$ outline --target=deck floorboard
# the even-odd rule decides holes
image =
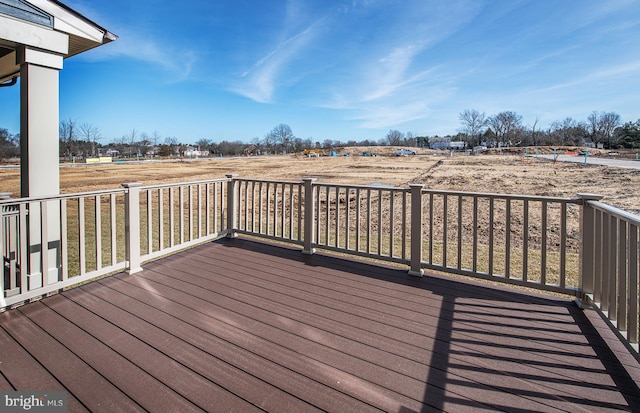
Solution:
[[[568,299],[433,275],[417,278],[408,276],[404,269],[324,254],[305,256],[298,249],[243,238],[211,242],[147,264],[137,275],[117,274],[0,314],[0,390],[65,390],[69,394],[69,411],[180,411],[359,412],[470,411],[547,412],[570,411],[640,411],[640,366],[593,311],[580,309]]]

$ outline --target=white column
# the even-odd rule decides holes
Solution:
[[[20,66],[21,166],[21,197],[49,196],[59,194],[59,71],[62,67],[63,55],[43,51],[23,46],[17,50],[17,62]],[[45,284],[54,283],[60,279],[60,208],[58,202],[48,202],[45,216],[41,217],[39,202],[29,205],[29,242],[30,246],[29,289],[33,289]],[[47,263],[49,277],[43,284],[41,266],[42,262]],[[49,253],[44,261],[40,254],[42,250],[42,234],[46,234],[45,249]]]

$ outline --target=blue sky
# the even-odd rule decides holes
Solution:
[[[140,0],[69,0],[65,3],[120,37],[115,42],[66,60],[61,75],[60,117],[89,123],[101,129],[104,144],[132,132],[173,136],[185,144],[204,138],[216,141],[261,138],[278,124],[285,123],[299,138],[348,140],[381,139],[392,129],[424,135],[453,134],[460,130],[459,113],[468,108],[492,114],[510,109],[522,115],[524,124],[547,127],[554,121],[570,117],[582,122],[593,110],[619,113],[625,122],[640,119],[640,2],[633,0],[534,0],[530,1],[434,0],[397,1],[387,0],[184,0],[180,2]],[[0,89],[0,127],[19,132],[18,87]]]

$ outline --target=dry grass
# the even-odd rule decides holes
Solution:
[[[397,157],[389,156],[365,157],[352,155],[348,157],[305,158],[300,156],[279,156],[259,158],[229,158],[179,162],[145,162],[134,164],[79,165],[61,168],[60,173],[62,193],[118,188],[122,182],[141,182],[145,185],[219,178],[231,173],[247,178],[298,180],[304,177],[314,177],[332,182],[365,184],[378,183],[405,185],[412,183],[423,183],[428,188],[439,189],[572,197],[581,192],[599,193],[605,196],[604,202],[640,215],[640,198],[634,188],[640,188],[640,171],[600,166],[584,166],[580,164],[553,163],[530,157],[523,162],[521,157],[513,155],[453,156],[417,156]],[[0,191],[19,195],[19,170],[5,170],[0,172],[2,183]],[[353,154],[362,153],[361,149],[352,149]]]

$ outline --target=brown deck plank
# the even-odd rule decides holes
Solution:
[[[48,371],[58,381],[64,384],[65,389],[69,392],[91,411],[142,411],[144,410],[113,384],[99,374],[89,365],[80,359],[72,352],[39,328],[20,311],[13,310],[2,314],[2,325],[5,330]],[[52,390],[46,388],[24,390]]]
[[[1,376],[6,380],[10,387],[4,390],[28,391],[33,390],[60,391],[66,390],[61,383],[54,378],[48,371],[43,368],[41,364],[21,347],[4,329],[0,328],[0,356]],[[89,411],[72,395],[68,395],[67,400],[68,410],[71,412],[78,412]],[[1,317],[8,317],[0,315],[0,325],[4,325],[4,319]]]
[[[396,392],[406,391],[409,386],[403,378],[394,377],[392,372],[396,372],[408,378],[412,378],[420,382],[420,398],[425,391],[422,383],[427,373],[426,364],[419,362],[414,362],[392,354],[379,351],[375,348],[341,337],[322,330],[310,331],[309,324],[289,319],[286,324],[290,327],[294,324],[302,324],[292,331],[293,335],[282,338],[281,345],[290,347],[295,351],[318,359],[323,355],[330,360],[333,356],[326,346],[331,347],[335,350],[360,359],[364,353],[367,357],[367,361],[376,359],[378,363],[382,363],[382,370],[366,374],[380,379],[386,378],[388,382],[379,385],[391,388],[395,387]],[[330,336],[323,340],[323,345],[318,345],[312,341],[303,339],[297,340],[295,334],[307,330],[307,336],[312,337]],[[204,291],[203,296],[207,296],[215,290],[200,283],[194,288],[193,294]],[[255,297],[249,300],[253,305],[262,309],[269,305],[268,300],[260,301]],[[269,321],[269,312],[266,317],[259,320],[277,327],[277,320],[280,315],[275,316],[275,320]],[[474,386],[485,387],[482,383],[484,376],[480,373],[476,375]],[[245,309],[245,315],[257,318],[256,312],[251,306]],[[254,326],[253,333],[267,337],[274,334],[268,331],[260,332]],[[172,288],[181,288],[173,283],[174,277],[165,277],[164,281],[172,284]],[[489,394],[491,389],[487,388],[488,396],[484,403],[490,403],[496,398]],[[333,361],[334,366],[345,366],[345,360]],[[455,388],[450,386],[448,390],[455,392]],[[267,294],[272,297],[275,293],[271,291]],[[462,376],[458,378],[462,382],[466,381]],[[424,359],[425,354],[420,354],[420,358]],[[156,275],[148,278],[157,279]],[[430,383],[436,387],[438,383]],[[302,317],[298,315],[298,321]],[[347,350],[349,346],[354,348]],[[431,357],[430,353],[425,355]],[[419,349],[419,345],[414,346]],[[535,407],[540,410],[540,406]]]
[[[566,366],[562,363],[567,363],[567,357],[576,359],[574,361],[570,361],[569,365],[581,366],[578,368],[583,369],[585,360],[595,360],[600,363],[594,353],[586,358],[579,355],[580,346],[576,348],[571,347],[562,351],[558,350],[549,349],[548,342],[554,341],[547,339],[544,335],[536,334],[535,328],[531,337],[525,337],[529,340],[533,339],[533,344],[542,339],[544,343],[538,345],[538,348],[533,347],[525,342],[521,343],[525,338],[516,336],[512,339],[500,330],[490,329],[486,331],[481,329],[471,328],[474,324],[472,323],[463,323],[460,327],[453,326],[457,333],[460,329],[469,331],[464,335],[462,340],[469,342],[477,341],[479,343],[486,343],[486,334],[501,335],[511,342],[505,343],[506,339],[500,344],[504,347],[516,349],[519,351],[514,355],[506,356],[501,357],[516,360],[521,364],[529,358],[532,352],[541,352],[545,356],[549,358],[543,366],[546,368],[541,372],[539,368],[529,373],[529,377],[538,377],[541,379],[534,385],[539,386],[545,381],[555,382],[552,389],[557,389],[559,381],[561,384],[565,375]],[[591,388],[590,393],[599,389],[603,389],[601,397],[602,401],[611,401],[611,396],[610,392],[613,384],[610,380],[604,383],[599,379]],[[560,369],[555,375],[547,373],[554,365],[554,351],[560,353],[564,358],[558,365]],[[495,348],[484,346],[484,354],[488,357],[495,358]],[[584,379],[579,373],[574,376],[574,380],[571,384],[582,384]],[[565,347],[573,344],[573,341],[568,339],[559,340]],[[549,334],[562,334],[556,329],[552,329]],[[270,280],[265,284],[260,286],[260,288],[269,288]],[[564,306],[564,304],[552,303],[553,306],[560,307]],[[274,291],[265,292],[266,295],[273,296]],[[255,277],[245,281],[244,282],[249,283],[253,281]],[[435,320],[441,319],[445,316],[434,317]],[[285,287],[281,284],[279,288],[279,292]],[[577,388],[584,393],[582,385]],[[565,319],[570,317],[568,313],[565,313]],[[518,326],[512,326],[517,331],[520,327]],[[260,277],[264,273],[256,274],[256,277]],[[321,294],[310,294],[310,296],[323,295]],[[233,288],[242,288],[242,286],[233,286]],[[194,265],[193,264],[188,267],[192,269]],[[546,332],[542,328],[541,332]],[[570,389],[560,389],[566,391]],[[512,369],[517,366],[511,366]],[[220,259],[219,255],[216,260]],[[504,316],[501,312],[500,316]],[[371,309],[366,310],[371,312]],[[522,312],[522,309],[517,310]],[[457,340],[452,341],[457,342]]]
[[[207,290],[205,285],[200,284],[196,286],[196,291],[192,292],[197,295],[199,291],[205,291]],[[166,277],[166,278],[165,282],[172,283],[174,279],[174,277]],[[192,271],[193,267],[193,263],[191,263],[185,271]],[[420,372],[415,376],[423,378],[425,376],[424,372]],[[263,308],[264,306],[263,304],[257,303],[254,302],[255,306],[260,307],[258,308]],[[209,287],[209,291],[204,293],[205,295],[209,294],[215,290],[210,288]],[[271,291],[267,293],[269,294],[267,295],[272,296],[275,292]],[[481,382],[476,382],[476,386],[482,387],[483,385],[478,383],[480,383]],[[220,257],[221,256],[217,256],[216,259],[219,263]],[[539,410],[542,408],[538,405],[535,409]],[[379,374],[374,374],[372,375],[378,377],[381,375]],[[174,263],[172,264],[180,266],[180,264],[178,263]],[[488,401],[489,403],[491,398],[492,400],[492,397],[488,397]],[[238,286],[233,286],[232,289],[238,288]],[[310,352],[313,353],[315,349],[311,349]],[[307,346],[303,342],[302,347]],[[407,374],[407,373],[406,369],[403,373],[403,374]],[[375,359],[375,357],[373,357],[369,356],[370,360],[371,358]],[[358,354],[358,351],[355,351],[354,354]],[[296,349],[296,351],[301,351],[300,349]],[[386,359],[390,358],[387,355]],[[155,271],[158,268],[154,268]],[[152,278],[157,279],[154,277],[149,277]],[[281,289],[284,286],[280,286]],[[219,302],[219,299],[215,300]],[[371,352],[370,348],[368,352]],[[173,287],[176,288],[175,284]],[[451,370],[449,373],[451,374]],[[291,340],[286,340],[289,341]],[[320,351],[322,350],[321,348]]]
[[[153,347],[158,359],[164,354],[170,354],[174,359],[164,363],[185,365],[198,373],[200,377],[180,377],[174,372],[170,372],[174,377],[161,377],[158,372],[153,373],[167,383],[182,385],[179,391],[191,398],[205,397],[206,409],[233,407],[237,410],[246,411],[258,411],[260,407],[276,411],[314,411],[307,403],[284,394],[272,399],[271,394],[279,392],[278,388],[244,374],[233,366],[216,359],[206,352],[189,344],[189,341],[199,342],[206,341],[204,332],[192,329],[180,338],[175,336],[184,326],[175,318],[161,328],[156,326],[163,315],[154,308],[141,303],[111,289],[98,284],[94,284],[68,293],[74,301],[81,305],[89,307],[100,316],[107,319],[117,321],[119,328],[134,334],[148,345]],[[123,351],[138,353],[127,343],[122,343]],[[218,346],[224,344],[208,342],[203,348]]]
[[[256,334],[260,326],[254,319],[243,319],[233,311],[226,311],[216,305],[209,305],[196,297],[139,276],[125,279],[133,285],[141,288],[137,290],[119,285],[112,285],[124,294],[128,294],[148,303],[152,300],[143,289],[147,288],[160,294],[164,299],[162,305],[166,313],[185,322],[180,328],[187,328],[187,322],[193,327],[207,331],[225,341],[238,347],[229,351],[219,341],[208,345],[216,351],[227,350],[218,356],[261,377],[265,375],[264,380],[283,388],[288,392],[303,397],[324,410],[340,404],[345,411],[366,411],[370,409],[369,404],[374,404],[385,410],[393,409],[398,407],[387,402],[391,399],[382,397],[383,389],[376,389],[380,394],[380,404],[370,401],[362,402],[344,395],[344,381],[341,386],[334,387],[337,380],[332,375],[337,376],[341,373],[327,367],[323,374],[309,377],[309,368],[314,362],[269,340]],[[191,333],[187,331],[182,337],[191,337]],[[274,359],[276,363],[264,361]],[[241,354],[244,347],[246,355]],[[249,359],[247,364],[244,358]]]
[[[84,403],[92,399],[78,381],[61,371],[64,365],[84,376],[86,381],[120,394],[122,407],[174,412],[181,402],[210,411],[381,411],[407,412],[412,411],[640,411],[639,366],[592,311],[583,312],[567,300],[437,276],[407,277],[406,270],[322,254],[303,256],[298,249],[244,239],[213,242],[145,265],[143,271],[134,275],[119,274],[0,315],[0,346],[16,356],[12,364],[0,364],[0,387],[33,380],[18,367],[30,365],[44,374],[43,387],[56,384]],[[135,381],[149,383],[149,395],[130,388]],[[149,396],[164,389],[163,402],[153,406]],[[47,355],[33,341],[54,351]],[[110,371],[110,365],[123,367],[121,372]]]
[[[203,411],[206,407],[197,408],[190,400],[197,400],[195,392],[188,393],[191,388],[203,391],[193,374],[180,375],[181,371],[168,360],[153,352],[152,348],[146,347],[133,337],[121,333],[118,328],[109,324],[78,306],[73,307],[73,314],[66,313],[64,316],[52,310],[60,302],[69,302],[59,295],[47,300],[47,305],[40,303],[23,307],[21,311],[36,324],[112,383],[117,383],[119,389],[126,393],[130,398],[147,411],[158,411],[168,404],[181,411]],[[177,377],[190,384],[181,387],[174,391],[163,382],[168,382],[173,377]],[[83,318],[89,318],[91,322],[79,326],[68,320]],[[118,349],[117,344],[121,341],[126,341],[127,350]],[[188,399],[182,396],[179,392],[187,392]],[[153,373],[147,373],[148,368]]]

